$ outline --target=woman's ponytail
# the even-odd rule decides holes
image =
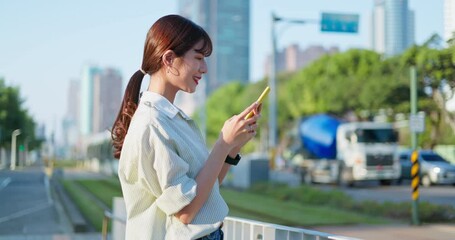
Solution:
[[[111,135],[113,142],[114,151],[113,154],[115,158],[119,159],[125,137],[127,133],[131,120],[137,108],[139,100],[139,95],[142,81],[145,75],[143,70],[137,70],[130,79],[125,91],[122,103],[119,112],[115,121],[112,128]]]

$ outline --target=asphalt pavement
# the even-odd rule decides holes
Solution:
[[[350,237],[368,240],[434,240],[455,240],[455,224],[430,224],[428,225],[415,226],[407,225],[369,225],[347,226],[326,226],[313,228],[314,230]]]
[[[67,233],[63,217],[61,216],[62,212],[59,208],[54,198],[48,189],[46,177],[43,173],[42,169],[24,169],[13,172],[5,170],[0,170],[0,240],[23,240],[27,239],[42,240],[90,240],[101,239],[100,233]],[[368,240],[385,239],[419,240],[434,239],[455,239],[455,224],[432,224],[417,226],[402,224],[395,225],[360,225],[338,226],[329,226],[311,227],[315,230],[350,237]],[[65,171],[64,176],[70,178],[103,178],[103,175],[85,170],[78,169]]]

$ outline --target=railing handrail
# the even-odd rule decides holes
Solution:
[[[224,225],[223,230],[228,235],[237,235],[239,231],[244,232],[246,227],[251,229],[247,232],[253,231],[253,229],[258,227],[263,230],[261,235],[271,233],[265,229],[272,229],[272,236],[264,238],[267,239],[307,239],[304,237],[313,237],[315,239],[344,240],[359,240],[356,238],[348,237],[334,234],[301,228],[295,227],[291,227],[282,225],[236,217],[227,216],[224,221]],[[108,223],[110,219],[121,223],[126,226],[126,221],[125,217],[118,216],[109,211],[105,210],[104,215],[102,229],[102,240],[107,240]],[[233,239],[233,236],[227,237],[226,239]],[[238,229],[239,225],[237,224],[241,224],[240,229]],[[302,236],[296,238],[296,234],[297,235]],[[278,235],[281,237],[276,238]],[[285,236],[283,238],[280,236]]]
[[[123,218],[115,215],[109,211],[105,210],[102,224],[102,240],[107,240],[108,224],[109,220],[114,220],[119,222],[123,224],[124,225],[126,225],[126,219]]]
[[[348,237],[334,234],[301,228],[285,226],[271,223],[263,222],[247,219],[236,217],[231,217],[227,216],[224,221],[225,222],[224,226],[227,227],[230,221],[234,223],[239,223],[243,225],[247,224],[250,225],[266,228],[271,228],[279,231],[283,231],[288,232],[288,239],[296,239],[289,236],[293,233],[302,234],[304,235],[320,237],[314,239],[320,239],[320,238],[324,239],[343,240],[359,240],[356,238]],[[269,239],[276,239],[274,238],[266,238]],[[228,229],[225,230],[228,231]]]

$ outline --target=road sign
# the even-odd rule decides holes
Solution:
[[[411,132],[418,133],[424,132],[425,128],[425,114],[424,112],[420,112],[417,114],[411,114],[409,119],[410,123],[409,124]]]
[[[349,14],[327,13],[322,13],[321,24],[321,31],[324,32],[338,32],[353,33],[357,33],[358,31],[359,14]]]

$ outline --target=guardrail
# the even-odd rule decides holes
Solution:
[[[226,240],[298,240],[356,240],[358,239],[337,235],[316,231],[300,228],[290,227],[281,225],[262,222],[234,217],[226,217],[224,222],[223,229]]]
[[[126,224],[126,220],[123,218],[116,216],[112,213],[108,211],[104,211],[104,215],[102,225],[102,240],[107,240],[108,230],[108,226],[109,220],[117,221],[120,222],[124,227]],[[123,238],[123,236],[118,236],[118,238]]]
[[[223,229],[225,240],[357,240],[359,239],[311,230],[301,228],[291,227],[275,224],[228,216],[224,221]],[[102,239],[107,240],[108,226],[109,220],[113,220],[112,235],[112,239],[117,240],[124,239],[126,218],[126,211],[123,198],[115,197],[113,207],[113,213],[105,210],[104,215],[102,229]]]

